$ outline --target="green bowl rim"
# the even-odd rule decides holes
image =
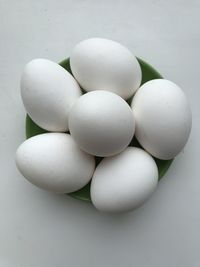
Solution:
[[[164,162],[164,166],[162,163],[162,168],[160,169],[159,170],[159,181],[160,181],[168,170],[174,159],[166,160],[168,161],[161,160],[154,158],[154,161],[155,159],[157,165],[160,164],[161,164],[161,162]],[[67,194],[68,195],[76,199],[82,200],[87,202],[91,203],[91,199],[88,199],[88,197],[81,196],[78,192],[81,190],[89,190],[89,188],[88,188],[90,183],[89,183],[86,185],[81,189],[77,191]],[[163,78],[163,76],[148,63],[142,59],[138,57],[137,57],[139,64],[140,62],[141,67],[143,66],[148,69],[153,73],[159,78]],[[38,127],[38,130],[40,128],[41,134],[49,131],[46,131],[35,124],[27,114],[26,117],[26,137],[27,139],[31,137],[30,125],[31,121]],[[66,69],[65,67],[66,65],[70,65],[70,58],[67,58],[57,63],[61,66]],[[126,101],[130,103],[130,99]],[[142,81],[142,83],[146,82],[147,81]]]

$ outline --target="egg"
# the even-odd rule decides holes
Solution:
[[[135,95],[131,104],[134,114],[136,122],[136,130],[135,135],[142,147],[155,157],[164,160],[172,159],[182,150],[186,143],[190,134],[192,122],[192,117],[190,107],[187,98],[181,89],[171,81],[163,79],[157,79],[147,82],[141,86]]]
[[[98,210],[106,212],[121,212],[130,211],[142,205],[152,194],[157,187],[158,179],[158,170],[154,159],[146,152],[140,148],[132,147],[128,147],[126,150],[115,156],[103,159],[97,167],[94,173],[91,185],[91,198],[94,205]]]
[[[121,97],[111,92],[98,90],[100,91],[93,91],[85,94],[77,100],[70,111],[69,118],[69,129],[72,136],[81,149],[86,152],[93,155],[103,157],[111,156],[120,152],[126,148],[131,141],[134,134],[135,126],[133,113],[129,105]]]
[[[31,118],[36,124],[45,129],[49,131],[55,131],[64,132],[68,130],[68,116],[70,108],[75,100],[79,98],[81,94],[81,90],[78,84],[71,74],[59,65],[49,60],[45,59],[34,59],[26,65],[22,74],[21,81],[21,94],[24,105],[27,112]]]
[[[141,69],[139,64],[136,58],[127,48],[120,44],[114,41],[106,39],[100,38],[92,38],[83,41],[77,44],[74,48],[71,55],[70,60],[70,64],[72,72],[74,76],[77,80],[83,89],[85,89],[87,92],[95,90],[107,90],[115,93],[122,97],[122,98],[127,99],[133,95],[140,85],[142,76]]]
[[[87,154],[79,149],[69,134],[61,133],[48,133],[44,134],[38,135],[26,140],[23,144],[21,144],[16,153],[16,164],[19,170],[24,177],[33,184],[43,189],[59,193],[69,193],[78,190],[87,184],[91,178],[93,174],[95,166],[95,161],[93,156]]]

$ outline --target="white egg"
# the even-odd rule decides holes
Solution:
[[[58,193],[69,193],[78,190],[87,184],[91,178],[93,174],[95,166],[95,161],[93,156],[87,154],[79,149],[69,134],[61,133],[47,133],[45,134],[37,135],[25,141],[18,149],[16,153],[16,165],[23,176],[32,183],[38,187]]]
[[[136,136],[141,145],[152,155],[160,159],[167,160],[175,157],[184,147],[188,139],[191,129],[192,120],[191,111],[186,97],[182,90],[177,85],[170,81],[163,79],[157,79],[148,82],[141,86],[135,95],[132,102],[132,107],[136,122]]]
[[[126,148],[134,135],[135,125],[133,113],[129,105],[122,98],[115,94],[107,91],[92,91],[80,97],[73,106],[70,112],[69,119],[69,129],[72,136],[82,150],[90,154],[103,157],[111,156],[120,152]]]
[[[94,205],[98,210],[109,212],[123,212],[132,210],[143,204],[151,195],[157,187],[158,179],[158,170],[154,159],[146,152],[140,148],[132,147],[128,147],[124,152],[112,157],[103,159],[97,167],[94,173],[91,185],[91,198]]]
[[[142,76],[140,66],[136,58],[127,48],[120,44],[114,41],[106,39],[100,38],[92,38],[83,41],[77,44],[73,50],[70,59],[70,65],[74,76],[82,87],[87,91],[100,90],[107,90],[115,93],[122,97],[122,98],[127,99],[133,95],[140,85]]]
[[[49,60],[43,59],[34,59],[27,64],[24,69],[21,79],[21,94],[24,105],[27,112],[34,122],[43,128],[49,131],[57,131],[64,132],[68,130],[68,116],[70,108],[76,99],[80,97],[81,93],[81,90],[78,84],[71,74],[59,65]]]

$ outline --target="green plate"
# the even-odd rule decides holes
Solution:
[[[150,80],[159,78],[163,78],[154,68],[144,61],[138,58],[142,71],[142,84]],[[44,133],[48,132],[47,131],[41,128],[33,122],[29,116],[27,114],[26,121],[26,137],[29,138],[36,135]],[[84,187],[80,190],[69,194],[71,196],[78,199],[91,202],[90,195],[90,183]],[[163,160],[155,159],[159,172],[159,179],[161,179],[167,171],[172,163],[173,159],[169,160]],[[71,73],[69,58],[68,58],[59,63],[61,66]],[[141,147],[136,139],[137,138],[133,138],[131,145],[134,146]],[[96,157],[96,166],[101,160],[101,158]],[[130,103],[131,98],[126,102]],[[84,94],[84,89],[83,92]]]

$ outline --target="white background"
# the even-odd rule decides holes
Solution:
[[[200,181],[199,168],[200,130],[199,122],[200,111],[199,104],[200,90],[199,86],[200,72],[200,0],[194,0],[146,0],[135,1],[77,0],[34,0],[0,0],[0,171],[0,267],[58,267],[62,266],[79,267],[200,267]],[[91,205],[66,196],[56,195],[43,191],[31,185],[19,174],[15,166],[14,157],[17,146],[25,140],[24,127],[25,112],[20,98],[19,81],[23,67],[29,60],[39,57],[47,58],[57,62],[69,56],[74,45],[82,39],[95,36],[109,38],[120,42],[128,47],[135,54],[150,63],[166,77],[180,85],[188,96],[193,111],[193,127],[189,141],[183,152],[177,157],[168,173],[160,183],[158,189],[149,202],[135,212],[122,215],[107,215],[96,211]]]

